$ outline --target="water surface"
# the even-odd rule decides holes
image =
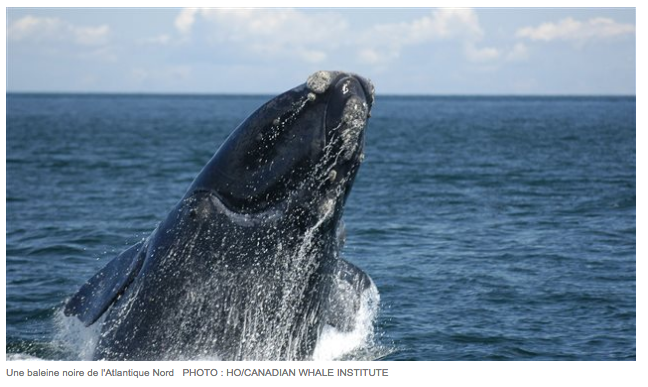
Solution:
[[[391,97],[377,95],[366,138],[366,158],[346,207],[347,244],[343,254],[373,277],[381,295],[381,308],[376,327],[379,344],[388,350],[387,360],[607,360],[636,359],[636,106],[635,97]],[[85,355],[61,342],[60,308],[82,283],[120,251],[149,234],[173,206],[228,134],[268,96],[7,95],[7,301],[7,351],[9,358],[78,359]]]

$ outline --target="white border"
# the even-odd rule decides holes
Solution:
[[[72,378],[18,377],[6,377],[6,370],[1,370],[2,384],[6,386],[37,384],[59,386],[83,385],[146,384],[175,385],[180,382],[212,386],[216,384],[256,385],[260,383],[274,385],[302,385],[306,384],[325,385],[336,384],[350,385],[369,383],[380,386],[392,386],[399,383],[408,382],[418,385],[518,386],[638,386],[645,382],[645,367],[640,349],[645,343],[642,326],[646,316],[639,300],[644,300],[645,287],[640,286],[645,264],[637,258],[637,362],[511,362],[505,363],[483,362],[422,362],[334,363],[265,362],[227,363],[223,366],[208,362],[176,362],[100,363],[78,362],[7,362],[3,359],[4,368],[25,370],[34,368],[57,370],[114,368],[127,369],[175,368],[177,375],[182,368],[311,368],[389,368],[389,376],[380,378],[355,377],[351,378],[328,378],[324,377],[296,378],[285,378],[221,377],[217,379],[194,377],[186,380],[180,376],[150,379],[76,377]],[[643,93],[645,86],[643,71],[646,67],[645,52],[645,2],[620,0],[613,2],[591,1],[558,1],[550,0],[533,4],[544,7],[585,7],[600,6],[637,8],[637,149],[637,193],[643,192],[642,154],[640,150],[645,145],[643,129],[646,123]],[[396,3],[373,3],[379,5],[406,7],[449,6],[456,7],[474,6],[515,7],[529,2],[497,1],[482,2],[468,1],[443,1],[432,4],[422,1],[402,0]],[[217,2],[218,6],[261,7],[271,5],[275,7],[304,7],[305,3],[301,1],[275,1],[271,3],[259,1],[242,0]],[[93,5],[112,7],[150,6],[150,1],[93,1]],[[185,2],[157,1],[154,6],[202,6],[209,7],[217,4],[212,1],[194,0]],[[1,345],[6,346],[6,268],[3,264],[2,287],[2,320],[5,327]],[[324,7],[351,7],[364,6],[366,2],[347,0],[332,0],[315,4]],[[24,1],[8,0],[5,7],[24,7],[29,6],[52,7],[52,3],[45,1]],[[639,220],[643,207],[637,199],[637,257],[642,257],[645,250],[641,244]],[[61,1],[56,3],[56,7],[70,7],[87,6],[88,2],[72,1]],[[4,158],[2,172],[6,174],[6,121],[3,121]],[[6,175],[3,205],[2,213],[6,216]],[[6,115],[6,95],[4,93],[2,107]],[[6,247],[6,228],[1,236]],[[6,16],[2,23],[6,35]],[[6,75],[6,57],[4,67]]]

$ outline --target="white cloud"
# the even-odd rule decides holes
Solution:
[[[310,63],[321,63],[337,55],[347,55],[348,49],[352,49],[354,60],[374,66],[386,65],[399,58],[404,48],[444,41],[455,41],[463,54],[468,61],[481,63],[496,60],[503,56],[501,51],[492,47],[480,47],[479,43],[485,35],[476,12],[472,9],[436,9],[414,20],[403,22],[378,24],[362,29],[352,29],[355,25],[336,13],[311,13],[294,9],[216,9],[186,8],[179,13],[174,22],[176,30],[184,39],[206,39],[213,43],[234,43],[242,50],[265,57],[291,57]],[[200,34],[195,32],[199,28]]]
[[[593,18],[584,22],[568,17],[556,23],[548,22],[535,27],[525,27],[518,30],[516,36],[522,38],[526,38],[535,41],[552,41],[557,40],[583,42],[598,39],[602,39],[635,33],[635,26],[631,24],[622,24],[608,18]]]
[[[338,47],[348,26],[347,21],[330,13],[324,14],[311,14],[292,9],[183,9],[175,20],[175,27],[183,36],[189,36],[199,21],[208,24],[212,32],[208,39],[221,43],[236,43],[242,48],[259,55],[295,57],[311,63],[319,63],[328,57],[327,52]]]
[[[433,12],[432,19],[424,23],[430,27],[431,31],[437,32],[439,36],[443,37],[462,36],[472,39],[480,39],[484,34],[480,25],[476,12],[471,9],[441,9]]]
[[[465,44],[464,48],[464,52],[467,58],[468,59],[473,62],[485,62],[494,60],[500,58],[500,53],[497,49],[490,47],[479,48],[475,47],[473,43],[470,42]]]
[[[11,24],[8,29],[8,39],[16,41],[28,41],[40,43],[57,41],[64,42],[69,42],[83,46],[97,46],[107,43],[110,33],[110,29],[108,25],[92,26],[80,26],[74,25],[58,18],[42,17],[36,17],[28,15],[16,21]]]
[[[100,45],[106,43],[110,29],[107,25],[103,25],[96,27],[79,27],[68,25],[75,39],[75,42],[82,45]]]
[[[414,20],[410,22],[405,22],[386,24],[380,24],[375,26],[365,34],[363,40],[376,42],[394,46],[403,46],[424,43],[435,40],[457,37],[464,37],[472,40],[476,40],[482,37],[483,33],[476,14],[473,9],[440,9],[434,11],[430,14]]]
[[[528,49],[524,43],[518,43],[506,54],[506,60],[514,62],[519,61],[523,61],[528,59],[529,54]]]
[[[175,20],[175,26],[178,31],[183,34],[190,33],[192,28],[195,21],[195,16],[199,9],[191,8],[183,8]]]
[[[375,48],[365,48],[360,50],[359,50],[357,55],[360,61],[367,64],[376,65],[394,60],[398,58],[400,54],[398,50],[385,50],[381,51]]]
[[[9,26],[8,31],[9,38],[13,40],[41,39],[51,35],[61,28],[61,21],[56,18],[38,18],[28,15],[14,22]]]
[[[311,13],[293,9],[202,9],[190,8],[181,10],[175,20],[175,29],[186,38],[190,38],[199,23],[205,23],[211,30],[201,29],[201,33],[210,31],[209,39],[213,42],[226,43],[237,43],[239,47],[252,53],[267,56],[283,56],[297,58],[310,63],[320,63],[331,57],[334,51],[343,48],[352,48],[355,53],[355,59],[365,64],[378,65],[388,63],[400,57],[403,48],[443,40],[457,40],[464,49],[464,56],[471,61],[483,62],[498,58],[501,54],[494,47],[478,48],[476,43],[483,38],[484,34],[475,11],[471,9],[437,9],[424,16],[408,22],[378,24],[363,30],[351,30],[351,24],[344,18],[333,13]]]
[[[475,43],[482,39],[484,34],[475,11],[471,9],[437,9],[427,15],[409,22],[382,24],[374,26],[368,31],[361,35],[359,43],[365,47],[358,54],[360,60],[366,63],[375,64],[388,62],[400,57],[400,53],[404,47],[424,44],[444,40],[457,40],[463,43],[465,57],[471,61],[481,62],[495,59],[499,57],[499,52],[494,48],[478,48]]]

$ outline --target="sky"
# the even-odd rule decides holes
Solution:
[[[371,9],[288,9],[74,8],[8,8],[7,13],[7,92],[224,93],[269,94],[281,92],[305,81],[316,70],[341,70],[354,72],[372,79],[379,94],[481,95],[636,95],[636,11],[632,8],[585,8]]]

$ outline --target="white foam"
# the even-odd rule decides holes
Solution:
[[[57,332],[53,341],[76,359],[73,360],[92,360],[93,354],[97,343],[99,339],[101,327],[106,314],[91,326],[86,327],[74,316],[69,317],[64,315],[62,309],[55,314],[54,319]]]
[[[376,286],[372,283],[370,287],[364,291],[361,297],[361,305],[355,317],[354,329],[348,332],[342,332],[329,325],[325,326],[321,335],[316,345],[313,356],[313,360],[318,361],[342,360],[347,356],[356,351],[375,346],[374,322],[377,316],[378,308],[380,297]]]
[[[17,353],[6,354],[6,361],[46,361],[46,359],[42,359],[37,357],[25,354]]]
[[[325,326],[315,348],[312,360],[317,361],[348,360],[371,360],[379,356],[370,354],[379,349],[375,342],[374,322],[377,316],[380,298],[377,287],[373,284],[361,294],[361,305],[355,317],[354,329],[347,332],[340,331],[329,325]],[[103,317],[90,327],[85,327],[76,317],[66,317],[60,309],[55,316],[55,323],[57,330],[54,341],[61,348],[66,352],[70,353],[72,360],[92,360],[93,354],[100,335]],[[215,354],[204,354],[200,356],[192,355],[185,358],[180,356],[171,360],[196,360],[217,361],[222,360]],[[43,361],[40,358],[24,354],[7,354],[7,361]]]

